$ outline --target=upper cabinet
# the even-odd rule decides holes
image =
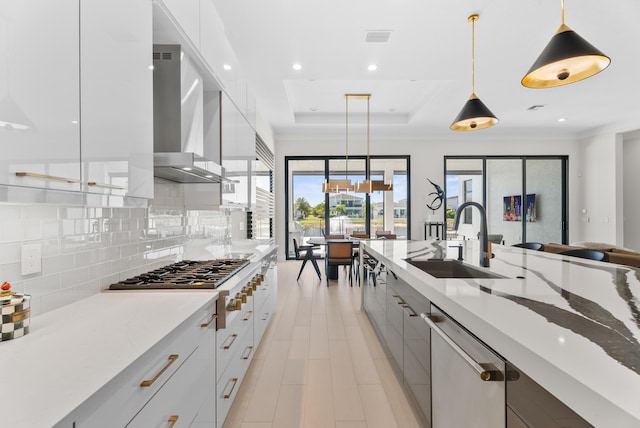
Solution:
[[[95,0],[62,0],[54,2],[43,0],[0,0],[0,105],[0,141],[3,147],[3,155],[0,160],[0,184],[50,189],[148,198],[153,196],[153,131],[151,50],[152,44],[152,0],[114,0],[107,2]]]
[[[83,0],[80,9],[80,76],[82,124],[81,129],[83,183],[85,192],[101,193],[149,198],[153,197],[153,85],[152,58],[152,0]]]
[[[0,184],[76,191],[80,191],[80,127],[79,60],[78,50],[79,40],[79,0],[0,0],[0,144],[2,148],[0,159]]]

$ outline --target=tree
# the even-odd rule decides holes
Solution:
[[[347,210],[345,205],[343,204],[339,204],[335,206],[335,208],[336,214],[341,215],[345,215],[347,214]]]
[[[324,217],[325,213],[325,202],[320,202],[320,203],[316,205],[313,209],[313,213],[314,213],[316,217]]]
[[[311,206],[307,200],[303,197],[298,197],[300,198],[297,198],[294,204],[294,211],[298,213],[300,219],[308,216],[312,214],[313,210]]]

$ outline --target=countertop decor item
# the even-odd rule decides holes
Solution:
[[[11,284],[6,281],[0,287],[0,342],[6,341],[24,336],[29,332],[30,318],[30,296],[10,291]]]
[[[479,18],[479,14],[474,14],[468,17],[468,22],[472,23],[472,93],[460,112],[451,125],[450,129],[456,131],[469,131],[485,129],[497,124],[499,120],[475,94],[475,23]]]
[[[562,22],[560,27],[524,77],[521,82],[523,86],[531,88],[545,88],[561,86],[582,80],[592,76],[607,68],[612,60],[564,24],[564,0],[561,0],[561,10]]]
[[[435,191],[428,194],[429,197],[435,195],[431,202],[426,204],[427,207],[433,211],[438,210],[441,206],[444,199],[445,194],[442,188],[438,185],[434,183],[429,179],[427,179],[435,189]]]

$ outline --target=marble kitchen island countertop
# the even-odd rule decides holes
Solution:
[[[596,427],[640,427],[640,270],[625,266],[497,245],[493,246],[494,257],[488,270],[507,277],[503,279],[452,279],[436,278],[409,264],[404,259],[455,259],[459,255],[457,245],[463,245],[464,262],[479,267],[479,241],[417,241],[384,240],[362,242],[367,251],[483,341]]]
[[[0,366],[2,370],[1,389],[4,397],[0,400],[0,426],[14,428],[52,427],[71,412],[192,315],[218,296],[218,291],[144,291],[104,292],[32,318],[30,333],[20,338],[0,343]]]

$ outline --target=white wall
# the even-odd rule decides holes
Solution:
[[[385,141],[375,140],[372,136],[371,155],[388,155],[407,154],[411,156],[411,235],[413,239],[423,239],[423,225],[429,210],[425,207],[428,201],[427,194],[433,190],[426,177],[443,186],[444,163],[443,158],[448,155],[569,155],[569,171],[577,170],[575,162],[580,159],[578,141],[561,141],[514,140],[490,142],[468,139],[457,142],[397,141]],[[279,245],[279,254],[284,259],[285,229],[284,191],[285,185],[284,166],[284,157],[296,155],[340,155],[344,153],[344,141],[323,141],[319,140],[289,141],[278,140],[276,136],[276,170],[275,185],[277,190],[276,197],[276,240]],[[350,155],[366,155],[366,147],[352,148],[350,143]],[[578,191],[576,182],[569,179],[570,195]],[[570,225],[577,223],[575,210],[569,210]],[[437,218],[443,218],[442,207],[436,214]],[[579,240],[573,237],[574,231],[570,228],[570,240]],[[371,134],[375,137],[375,128]]]

